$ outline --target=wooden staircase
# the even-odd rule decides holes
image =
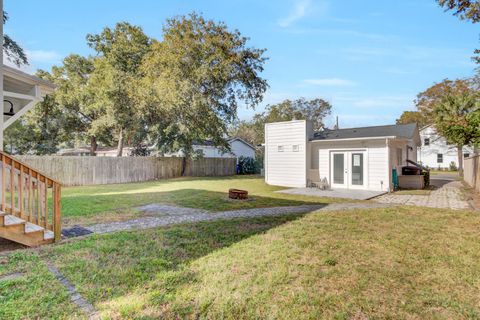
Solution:
[[[61,184],[5,153],[0,151],[1,186],[0,191],[0,237],[29,246],[37,246],[61,240],[61,212],[60,208]]]

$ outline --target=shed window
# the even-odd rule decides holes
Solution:
[[[470,154],[468,153],[464,153],[464,158],[466,158],[470,157]]]
[[[403,164],[402,154],[402,150],[401,148],[397,148],[397,165],[400,166]]]
[[[294,152],[299,152],[300,146],[298,145],[293,145],[292,150]]]
[[[278,152],[283,152],[284,150],[284,146],[280,145],[278,147]]]
[[[437,163],[443,163],[443,154],[437,154]]]
[[[425,138],[424,140],[424,144],[425,146],[429,146],[430,143],[430,139],[429,138]]]

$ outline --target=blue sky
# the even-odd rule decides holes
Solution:
[[[161,38],[161,29],[166,18],[195,11],[211,19],[224,21],[231,28],[237,28],[244,35],[250,38],[249,45],[267,49],[268,60],[263,74],[270,86],[261,105],[254,110],[240,109],[239,117],[246,120],[269,104],[285,99],[322,97],[333,103],[333,115],[326,120],[329,125],[333,124],[335,116],[339,116],[341,127],[384,124],[393,123],[403,110],[413,109],[413,100],[418,92],[445,78],[467,77],[473,74],[475,65],[470,59],[475,48],[480,46],[479,40],[480,28],[446,13],[432,0],[371,0],[367,1],[349,0],[342,1],[326,0],[229,1],[93,0],[4,0],[4,5],[11,18],[4,29],[27,50],[31,63],[28,69],[32,72],[37,68],[49,69],[52,65],[60,63],[63,57],[71,53],[92,54],[85,41],[86,33],[99,33],[104,26],[112,26],[119,21],[125,21],[142,26],[149,36]]]

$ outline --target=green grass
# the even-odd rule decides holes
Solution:
[[[6,258],[0,257],[0,319],[27,319],[68,318],[73,319],[80,315],[76,307],[70,302],[70,298],[67,292],[63,287],[48,270],[45,264],[37,255],[26,252],[17,252]],[[15,279],[7,280],[2,280],[3,276],[8,275],[15,272],[23,273],[23,275]]]
[[[480,216],[470,212],[404,207],[314,213],[305,215],[211,222],[97,236],[73,242],[43,248],[39,253],[24,254],[33,261],[50,259],[87,299],[92,302],[105,318],[168,319],[196,318],[251,319],[267,318],[274,319],[386,319],[440,319],[479,318],[480,260]],[[69,311],[68,303],[61,299],[61,291],[55,290],[59,297],[47,303],[45,297],[50,291],[19,291],[0,308],[4,314],[20,315],[25,309],[20,308],[34,295],[30,308],[53,318],[65,316]],[[10,297],[15,287],[10,285],[0,295]],[[10,270],[22,263],[7,261]],[[40,272],[39,279],[49,276]]]
[[[278,206],[300,205],[306,203],[326,203],[342,200],[281,194],[273,192],[284,188],[270,186],[265,183],[262,177],[256,176],[236,176],[234,177],[195,178],[174,179],[140,183],[107,185],[63,188],[62,193],[62,216],[66,218],[85,217],[98,218],[100,214],[107,215],[107,219],[114,219],[115,215],[129,214],[134,213],[132,207],[153,203],[164,203],[213,211],[221,211],[235,209]],[[248,190],[251,199],[247,201],[242,201],[227,199],[228,188],[236,188]]]

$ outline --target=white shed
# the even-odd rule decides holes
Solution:
[[[396,168],[399,175],[401,174],[401,167],[407,165],[406,160],[416,161],[416,149],[420,142],[417,126],[415,124],[382,126],[328,130],[313,132],[311,124],[307,121],[301,120],[271,123],[265,125],[265,179],[267,184],[291,187],[306,187],[310,181],[315,182],[326,180],[331,188],[348,189],[356,189],[378,191],[389,191],[393,189],[392,178],[392,169]]]

